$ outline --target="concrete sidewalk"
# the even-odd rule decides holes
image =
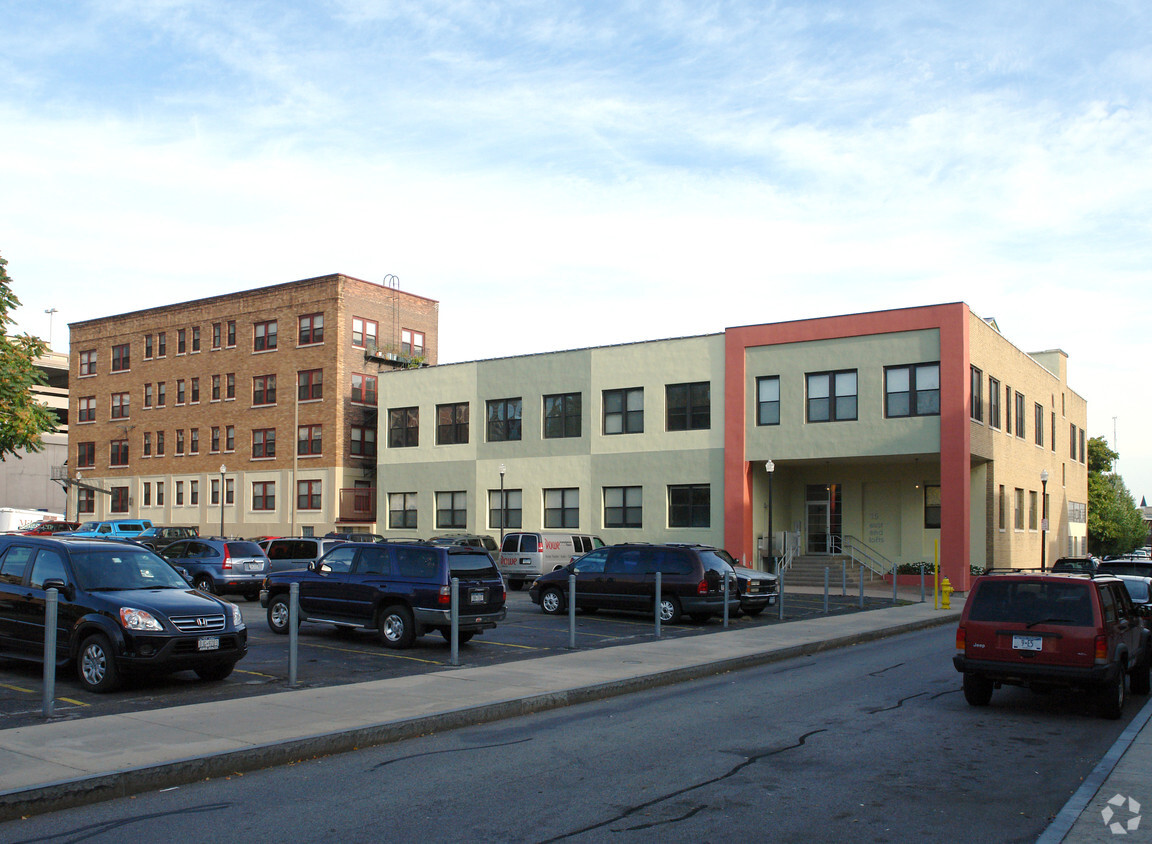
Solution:
[[[579,703],[716,674],[940,625],[956,623],[960,610],[934,610],[930,602],[718,632],[705,636],[657,640],[481,667],[459,667],[428,674],[333,687],[290,690],[267,695],[139,712],[49,723],[0,731],[0,821],[254,769]]]

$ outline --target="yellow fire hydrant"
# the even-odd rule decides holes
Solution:
[[[950,598],[954,590],[948,578],[946,576],[942,578],[940,587],[941,595],[941,609],[950,609]]]

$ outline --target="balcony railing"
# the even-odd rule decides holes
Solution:
[[[344,522],[376,522],[376,488],[346,488],[340,490],[339,521]]]

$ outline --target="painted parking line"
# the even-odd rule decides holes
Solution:
[[[263,677],[273,679],[280,679],[274,675],[265,674],[260,672],[239,669],[235,669],[235,673],[251,675],[252,676]]]
[[[313,643],[302,643],[300,644],[315,648],[346,653],[404,660],[433,665],[444,665],[444,661],[423,659],[417,657],[401,655],[390,651],[378,650],[364,650],[352,648],[346,648]]]
[[[8,684],[0,683],[0,688],[6,689],[22,693],[31,694],[41,694],[41,689],[31,689]],[[53,698],[54,701],[62,701],[77,706],[86,707],[90,706],[90,704],[67,697],[58,696]]]
[[[11,685],[9,684],[4,684],[0,683],[0,688],[3,688],[19,692],[28,693],[33,693],[34,690]]]

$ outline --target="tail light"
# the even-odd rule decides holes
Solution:
[[[956,632],[955,643],[956,651],[960,653],[964,653],[966,646],[966,634],[964,626],[959,626]]]
[[[232,560],[229,552],[228,545],[224,543],[223,548],[223,562],[222,566],[225,571],[233,568]]]
[[[698,584],[697,591],[698,595],[706,595],[708,592],[708,585],[706,580],[701,580]]]
[[[1106,635],[1099,635],[1095,637],[1095,661],[1098,663],[1106,663],[1108,660],[1108,639]]]
[[[440,587],[437,600],[439,605],[446,606],[451,606],[451,587],[447,585]]]

